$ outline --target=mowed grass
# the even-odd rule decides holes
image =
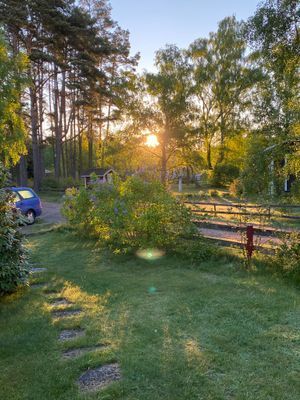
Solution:
[[[243,271],[239,265],[225,259],[192,267],[183,261],[168,257],[151,262],[135,258],[112,258],[96,250],[91,242],[79,240],[69,233],[56,232],[32,238],[30,244],[33,260],[49,269],[33,279],[40,282],[48,281],[50,290],[57,289],[57,295],[48,295],[44,289],[25,289],[0,301],[0,333],[0,378],[1,398],[8,400],[68,400],[79,399],[172,400],[215,399],[265,400],[300,399],[300,316],[299,291],[268,275]],[[78,378],[86,369],[119,361],[124,379],[99,392],[81,395],[76,384]],[[52,319],[50,302],[61,295],[74,303],[73,308],[81,307],[85,314],[61,320]],[[61,354],[64,349],[95,345],[100,343],[107,345],[106,350],[89,353],[74,360],[63,360]],[[70,342],[59,343],[58,337],[62,328],[85,328],[86,336]]]

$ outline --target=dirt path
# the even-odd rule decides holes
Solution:
[[[64,220],[63,216],[61,214],[61,205],[60,203],[52,202],[42,202],[43,211],[42,215],[39,219],[44,223],[52,223],[54,224],[63,222]]]
[[[30,226],[25,226],[21,228],[22,232],[25,234],[33,234],[43,230],[51,227],[51,225],[62,223],[66,220],[64,218],[61,214],[61,204],[56,202],[50,202],[42,201],[42,213],[41,217],[37,218],[36,223]]]
[[[233,232],[222,230],[203,228],[198,228],[202,235],[208,238],[213,239],[222,240],[234,243],[241,243],[241,236],[240,232]],[[275,237],[256,234],[254,236],[254,244],[265,247],[274,248],[282,243],[281,239]]]

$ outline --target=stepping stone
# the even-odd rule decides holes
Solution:
[[[90,352],[96,351],[101,349],[102,350],[106,349],[109,346],[102,345],[98,345],[96,346],[90,347],[76,348],[67,350],[62,353],[62,357],[65,359],[73,359]]]
[[[60,292],[61,291],[55,290],[46,289],[44,292],[45,294],[49,296],[53,296],[55,295],[57,296]]]
[[[109,364],[95,369],[91,369],[84,373],[80,376],[77,382],[79,386],[82,391],[94,391],[105,388],[110,384],[121,379],[121,371],[118,363],[113,364]]]
[[[51,303],[50,305],[53,307],[57,307],[64,306],[72,305],[75,304],[69,301],[65,298],[58,298],[56,299],[52,302]]]
[[[34,283],[29,286],[33,289],[35,289],[47,287],[48,284],[46,283]]]
[[[32,268],[29,270],[31,274],[34,274],[47,271],[47,268],[33,268],[35,267]]]
[[[64,341],[71,340],[76,338],[85,336],[85,331],[82,329],[72,329],[70,330],[64,330],[60,333],[59,337],[59,341]]]
[[[65,310],[53,311],[52,314],[55,318],[61,318],[70,317],[81,314],[82,312],[81,308],[76,310]]]

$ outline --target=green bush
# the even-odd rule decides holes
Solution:
[[[67,189],[63,208],[63,212],[71,225],[82,235],[95,238],[103,245],[118,253],[132,252],[141,249],[154,248],[175,253],[180,249],[177,253],[182,253],[182,241],[193,238],[196,231],[189,210],[179,202],[158,182],[145,182],[135,177],[131,177],[122,182],[116,178],[113,185],[106,184],[94,185],[89,189]]]
[[[13,207],[13,197],[11,192],[1,189],[0,191],[0,295],[12,292],[17,288],[17,286],[24,283],[29,273],[27,255],[23,242],[22,234],[20,233],[19,226],[22,220],[20,213]],[[0,162],[0,188],[5,186],[7,179],[7,173]]]
[[[243,187],[242,182],[240,178],[238,178],[231,182],[231,183],[229,187],[229,191],[230,195],[234,196],[235,197],[240,197],[243,193]]]
[[[60,178],[59,180],[54,177],[50,176],[43,178],[42,185],[42,190],[46,191],[49,190],[58,190],[56,191],[62,190],[62,191],[66,190],[66,188],[73,186],[78,186],[83,183],[82,182],[78,180],[76,180],[70,177],[66,178]]]
[[[212,175],[211,181],[212,185],[217,186],[226,186],[230,184],[233,180],[239,177],[240,171],[238,167],[234,165],[225,163],[220,163],[215,166]]]
[[[274,257],[272,260],[272,264],[273,268],[275,267],[276,271],[283,275],[284,277],[289,279],[299,285],[300,283],[300,233],[295,233],[294,235],[287,237],[283,244],[277,249]]]

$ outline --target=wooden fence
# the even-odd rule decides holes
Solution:
[[[238,203],[234,204],[201,202],[190,202],[186,201],[185,204],[191,208],[191,211],[196,214],[212,214],[216,217],[219,215],[235,215],[240,216],[261,217],[265,217],[271,220],[271,218],[278,218],[282,219],[299,220],[300,222],[300,205],[278,205],[273,204],[267,205],[250,205],[243,203]],[[299,215],[295,215],[287,214],[288,210],[292,211],[299,210]],[[276,211],[284,210],[282,211],[286,213],[274,213],[273,210]],[[207,209],[208,206],[211,209]]]

